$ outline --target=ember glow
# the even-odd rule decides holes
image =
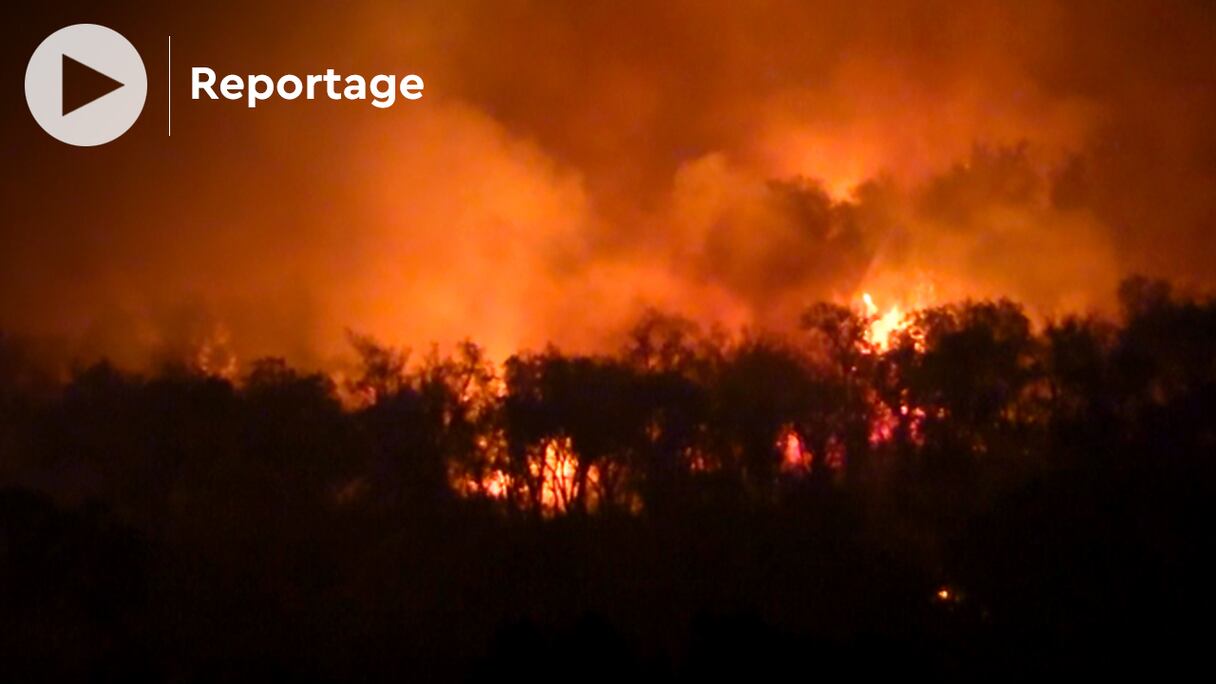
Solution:
[[[782,470],[795,473],[808,471],[811,467],[813,459],[812,455],[806,448],[802,439],[794,428],[788,427],[781,432],[777,445],[782,457]]]

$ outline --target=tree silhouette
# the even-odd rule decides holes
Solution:
[[[1216,493],[1216,303],[1136,278],[1122,285],[1122,318],[1068,317],[1038,327],[1011,301],[964,302],[919,311],[885,348],[869,341],[870,318],[844,307],[821,303],[805,310],[794,333],[726,334],[654,312],[644,315],[616,354],[519,353],[497,367],[472,342],[416,355],[351,334],[355,361],[331,375],[294,368],[282,359],[256,359],[238,375],[184,360],[141,375],[104,361],[73,367],[62,380],[29,340],[0,335],[0,657],[18,679],[402,678],[421,674],[492,676],[553,661],[586,668],[586,658],[626,676],[691,676],[767,664],[847,672],[876,659],[930,675],[1004,673],[1146,661],[1165,669],[1206,652],[1189,619],[1213,605],[1210,520]],[[992,178],[960,177],[980,190],[1016,196],[1025,189],[996,170]]]

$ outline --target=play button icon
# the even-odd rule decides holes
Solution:
[[[59,30],[47,37],[34,52],[26,69],[25,90],[28,106],[35,119],[46,132],[60,141],[77,146],[95,146],[109,142],[126,132],[139,117],[145,101],[147,89],[146,71],[138,52],[122,35],[108,28],[93,24],[77,24]]]
[[[124,84],[64,54],[62,58],[62,115],[66,115],[123,86]]]

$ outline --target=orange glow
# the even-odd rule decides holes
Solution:
[[[883,402],[875,400],[874,407],[875,412],[871,421],[869,437],[870,446],[874,446],[892,441],[895,437],[898,422],[898,418]]]
[[[812,462],[812,455],[806,447],[802,438],[793,427],[787,427],[781,433],[777,442],[777,446],[782,456],[782,470],[789,472],[804,472],[810,469]]]
[[[303,10],[272,55],[250,54],[258,63],[310,49],[315,27],[362,72],[404,59],[443,86],[423,103],[386,117],[359,106],[271,106],[237,122],[227,107],[196,107],[175,153],[191,161],[173,173],[122,174],[98,208],[58,200],[33,171],[5,187],[11,232],[0,255],[6,286],[0,316],[6,328],[64,339],[83,362],[105,357],[126,368],[195,359],[167,336],[222,320],[237,358],[280,357],[302,367],[330,370],[348,353],[347,328],[414,349],[471,338],[497,359],[546,344],[591,354],[612,350],[640,312],[650,307],[726,328],[795,330],[802,306],[821,301],[869,300],[872,344],[887,348],[918,304],[907,287],[917,270],[940,276],[942,301],[1008,296],[1045,317],[1111,306],[1117,281],[1129,272],[1168,273],[1210,284],[1211,218],[1210,167],[1190,152],[1210,149],[1209,99],[1193,102],[1188,78],[1145,80],[1151,70],[1189,63],[1202,36],[1175,41],[1182,54],[1136,53],[1070,38],[1076,27],[1110,19],[1097,3],[944,3],[925,8],[875,12],[867,3],[697,2],[672,12],[668,3],[644,3],[627,17],[592,4],[425,2],[360,4],[359,21],[330,21],[325,10]],[[88,186],[87,165],[62,169],[31,156],[35,171],[69,172],[64,185]],[[275,152],[231,163],[233,125],[244,144]],[[929,51],[905,15],[922,17],[942,42]],[[87,250],[99,209],[113,238]],[[1106,147],[1122,131],[1144,131],[1145,144]],[[226,33],[201,31],[199,51],[215,53]],[[1136,64],[1136,78],[1109,80],[1110,64]],[[205,369],[230,367],[205,349]],[[1176,27],[1189,33],[1208,24],[1187,20]],[[639,29],[661,41],[625,39]],[[541,36],[546,50],[519,50]]]
[[[690,471],[696,473],[709,473],[717,470],[718,464],[716,460],[707,452],[696,448],[687,448],[684,453],[685,461]]]
[[[922,408],[910,406],[906,403],[901,403],[898,408],[898,413],[892,411],[885,403],[877,402],[875,406],[875,412],[871,421],[869,440],[871,446],[876,446],[894,441],[901,425],[906,429],[905,437],[911,444],[919,446],[924,444],[924,424],[927,414]]]
[[[192,362],[192,366],[194,370],[204,375],[234,381],[240,376],[240,363],[232,348],[232,337],[228,328],[223,325],[215,325],[213,329],[204,334],[195,344]]]
[[[494,470],[490,474],[481,484],[482,491],[491,498],[502,499],[506,497],[510,491],[511,479],[507,474],[500,470]]]

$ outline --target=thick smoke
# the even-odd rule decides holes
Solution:
[[[0,326],[63,338],[76,356],[107,355],[133,366],[166,357],[205,354],[212,365],[269,353],[323,366],[344,352],[348,328],[396,344],[419,346],[472,338],[500,357],[522,347],[606,348],[646,308],[669,309],[708,323],[779,328],[793,324],[801,307],[820,299],[854,303],[862,291],[904,307],[963,297],[1011,296],[1041,316],[1108,307],[1120,278],[1136,271],[1210,287],[1216,246],[1216,132],[1216,19],[1209,3],[893,2],[443,2],[307,7],[248,15],[235,30],[219,11],[162,18],[179,31],[174,63],[207,64],[220,72],[420,72],[428,81],[425,99],[383,111],[342,103],[273,102],[252,112],[226,103],[192,102],[175,85],[174,137],[168,142],[148,115],[128,138],[82,162],[58,156],[37,167],[42,148],[17,146],[14,157],[36,171],[8,181],[0,289]],[[73,186],[90,206],[50,201],[47,186]]]

